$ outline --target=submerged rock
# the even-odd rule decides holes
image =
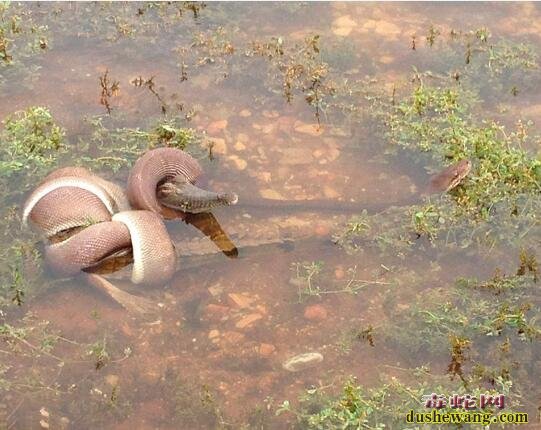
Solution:
[[[257,313],[253,313],[245,316],[240,320],[236,323],[236,327],[240,329],[242,329],[250,327],[257,321],[261,319],[262,319],[262,315]]]
[[[323,362],[323,355],[317,352],[310,352],[308,353],[300,354],[293,357],[284,362],[282,365],[283,368],[291,372],[297,372],[312,367],[318,363]]]
[[[312,305],[305,308],[304,314],[304,318],[311,321],[322,321],[326,319],[328,315],[328,313],[325,307],[321,305],[317,304],[316,305]]]
[[[355,27],[336,27],[338,28],[333,28],[333,33],[338,36],[347,36],[351,33],[354,28]]]
[[[348,36],[351,32],[357,25],[355,21],[351,19],[350,15],[344,15],[334,20],[332,24],[333,28],[333,34],[340,36]]]
[[[298,147],[298,148],[293,147],[291,148],[285,148],[282,152],[281,164],[288,165],[309,164],[313,161],[313,157],[311,149]]]
[[[268,357],[272,355],[275,352],[276,348],[274,345],[266,343],[261,343],[258,348],[258,351],[260,355],[264,357]]]
[[[232,156],[229,157],[229,158],[235,165],[235,166],[238,170],[242,170],[246,169],[247,165],[247,161],[235,155]]]
[[[350,15],[343,15],[333,21],[332,25],[336,27],[355,27],[357,26],[357,22],[352,19]]]
[[[119,382],[119,377],[118,375],[110,374],[105,377],[105,381],[111,386],[117,386]]]
[[[233,307],[237,307],[243,309],[250,308],[256,300],[256,298],[249,295],[245,293],[229,293],[228,296],[228,301]]]
[[[324,131],[322,127],[318,124],[312,123],[314,124],[304,123],[300,121],[296,121],[294,125],[294,130],[299,133],[306,134],[310,135],[311,136],[317,137],[322,135]]]
[[[234,149],[238,151],[242,151],[246,149],[246,145],[242,142],[239,139],[234,145]]]
[[[259,192],[261,196],[267,199],[280,200],[285,200],[285,198],[278,192],[272,189],[261,189]]]
[[[264,110],[262,113],[262,115],[266,118],[273,119],[279,117],[279,112],[275,110],[270,111]]]
[[[214,135],[220,132],[226,128],[228,124],[228,121],[224,119],[225,120],[221,120],[215,121],[209,124],[207,128],[207,131],[209,135]]]
[[[203,319],[213,322],[217,322],[223,320],[227,316],[230,309],[229,307],[222,305],[212,303],[207,305],[203,313]]]

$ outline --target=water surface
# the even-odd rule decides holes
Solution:
[[[209,3],[195,11],[180,4],[155,6],[139,3],[31,3],[18,7],[47,28],[48,47],[37,55],[22,59],[17,72],[2,65],[0,118],[31,106],[45,106],[64,129],[72,151],[95,158],[105,155],[92,139],[93,127],[87,119],[101,117],[104,127],[148,129],[164,118],[175,118],[204,136],[201,147],[191,149],[200,157],[212,189],[238,192],[239,206],[214,211],[222,227],[240,250],[236,259],[223,255],[195,229],[179,222],[167,223],[177,248],[192,243],[182,258],[174,280],[151,291],[114,278],[117,285],[161,303],[159,312],[151,321],[130,315],[107,296],[79,282],[43,276],[42,288],[34,289],[22,306],[6,306],[4,323],[29,330],[25,343],[6,336],[0,352],[0,386],[6,429],[40,428],[40,420],[52,428],[163,429],[194,428],[293,428],[296,421],[292,414],[275,415],[276,407],[288,398],[293,404],[305,388],[333,385],[335,393],[350,374],[366,387],[377,387],[392,376],[413,384],[412,368],[429,364],[434,375],[446,376],[451,358],[449,343],[431,352],[418,345],[433,342],[410,333],[412,348],[383,333],[399,332],[397,313],[422,306],[428,292],[435,298],[461,277],[490,278],[497,267],[508,273],[516,271],[519,249],[431,245],[423,236],[406,252],[363,242],[353,254],[332,242],[351,218],[365,209],[373,215],[387,206],[412,205],[431,173],[444,167],[427,154],[393,150],[362,97],[348,97],[343,85],[362,81],[399,98],[411,79],[413,68],[441,73],[463,65],[464,53],[446,56],[447,33],[488,27],[492,37],[539,45],[541,13],[534,3],[431,3]],[[538,75],[520,87],[518,95],[505,91],[482,87],[481,116],[513,126],[518,119],[538,121],[541,103]],[[539,341],[516,346],[516,384],[533,390],[514,400],[534,421],[541,392],[526,382],[540,380]],[[261,198],[358,203],[359,211],[277,210],[242,206]],[[270,52],[280,46],[306,70],[316,73],[318,65],[326,64],[322,87],[314,86],[308,74],[292,80],[288,91],[287,70]],[[320,352],[325,360],[311,368],[292,374],[281,367],[288,358],[305,352]],[[111,113],[100,102],[100,79],[106,71],[119,88],[109,99]],[[123,165],[117,172],[105,161],[96,171],[123,184],[130,168]],[[295,275],[315,261],[323,267],[310,284]],[[332,81],[340,91],[317,108],[313,100]],[[351,334],[371,326],[375,330],[373,346]],[[443,33],[432,49],[425,38],[432,25]],[[471,355],[480,363],[484,347],[476,345]],[[136,78],[154,81],[152,88],[136,84]],[[53,344],[43,352],[49,335]],[[212,160],[208,156],[208,143],[212,144]],[[310,39],[319,48],[310,51]]]

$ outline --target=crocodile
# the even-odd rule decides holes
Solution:
[[[367,205],[357,202],[350,202],[326,200],[290,200],[252,199],[245,201],[239,201],[235,207],[228,208],[228,213],[242,211],[241,219],[232,220],[230,215],[228,231],[234,238],[234,244],[211,213],[190,214],[185,221],[195,227],[211,240],[200,236],[189,240],[178,238],[174,240],[178,256],[185,257],[223,252],[230,257],[237,257],[237,248],[250,248],[266,244],[279,244],[290,239],[297,239],[313,235],[315,221],[324,230],[330,230],[338,224],[346,222],[349,216],[365,210],[370,214],[376,214],[392,207],[407,207],[420,202],[424,196],[439,193],[446,193],[458,186],[470,172],[472,166],[469,160],[465,159],[451,165],[439,173],[431,177],[428,185],[424,191],[397,202],[380,202]],[[296,212],[324,213],[328,216],[316,220],[291,216],[285,218],[276,214],[283,212]],[[260,229],[260,221],[253,221],[250,214],[258,211],[267,217],[265,228]],[[175,196],[174,191],[175,180],[168,185],[168,205],[174,207]]]
[[[394,207],[405,207],[421,202],[424,196],[439,193],[446,193],[458,186],[471,171],[471,162],[467,160],[460,160],[430,178],[428,185],[424,191],[396,202],[381,202],[364,205],[358,202],[349,202],[326,200],[286,200],[258,199],[240,200],[236,206],[227,207],[228,215],[227,225],[224,229],[214,214],[209,212],[187,214],[184,222],[198,230],[197,235],[186,239],[186,229],[177,219],[169,222],[170,235],[174,244],[179,263],[179,268],[195,267],[216,262],[220,255],[230,258],[235,258],[262,253],[269,253],[305,241],[313,245],[322,242],[313,231],[316,224],[322,232],[331,231],[337,225],[347,223],[351,216],[365,210],[370,214],[377,214]],[[127,251],[120,255],[116,254],[89,271],[97,273],[112,273],[131,263],[131,253]],[[182,197],[175,195],[175,179],[168,181],[166,193],[158,188],[158,195],[166,199],[169,207],[175,208],[175,203]],[[264,228],[260,217],[251,215],[258,212],[266,218]],[[179,189],[186,186],[185,180],[178,180]],[[312,216],[296,216],[298,212],[311,213]],[[181,201],[176,208],[180,209],[186,206]],[[317,217],[321,213],[325,213],[326,217]],[[283,217],[284,212],[289,216]]]

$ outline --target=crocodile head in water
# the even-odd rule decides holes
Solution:
[[[429,193],[447,192],[458,186],[465,177],[470,173],[472,165],[470,160],[464,159],[453,164],[431,178],[428,189]]]
[[[160,203],[168,207],[190,213],[199,213],[208,212],[214,208],[221,206],[235,205],[238,200],[238,196],[233,193],[217,193],[201,189],[187,181],[184,177],[178,176],[165,182],[158,187],[157,194]]]

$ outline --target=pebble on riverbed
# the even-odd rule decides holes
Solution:
[[[245,309],[250,308],[257,299],[256,297],[251,296],[246,293],[229,293],[228,296],[228,301],[232,307],[236,307],[241,309]]]
[[[318,363],[323,362],[323,355],[317,352],[310,352],[308,353],[300,354],[293,357],[284,362],[281,366],[286,370],[292,372],[297,372],[314,366]]]
[[[262,319],[262,315],[257,313],[253,313],[245,316],[239,320],[236,324],[236,328],[242,329],[250,327],[257,321],[261,319]]]
[[[207,133],[210,135],[215,135],[217,134],[226,128],[228,124],[228,121],[224,119],[225,120],[221,120],[215,121],[209,124],[207,128]]]
[[[228,158],[234,163],[235,167],[239,170],[242,170],[246,169],[247,165],[247,161],[235,155],[233,155]]]
[[[230,308],[226,306],[217,304],[213,304],[211,303],[206,306],[202,316],[204,320],[210,321],[212,322],[216,322],[224,320],[227,316],[229,312]]]
[[[297,133],[306,134],[316,137],[321,136],[324,132],[323,128],[318,124],[312,124],[304,123],[300,121],[296,121],[294,125],[294,129]]]
[[[350,15],[344,15],[334,20],[332,24],[333,28],[333,34],[340,36],[348,36],[352,31],[352,30],[356,28],[358,24],[353,20],[351,19]]]
[[[305,309],[304,314],[304,318],[311,321],[322,321],[326,319],[328,315],[326,308],[321,305],[317,304],[315,305],[307,306]]]
[[[264,357],[268,357],[272,355],[276,350],[276,348],[274,345],[266,343],[261,343],[258,348],[258,351],[260,355]]]

